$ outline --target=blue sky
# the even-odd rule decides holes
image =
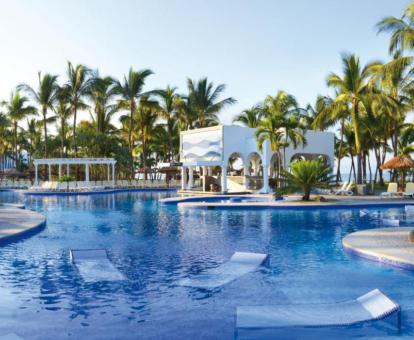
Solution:
[[[35,85],[38,70],[59,74],[63,82],[67,60],[99,68],[101,74],[122,77],[131,66],[136,69],[151,68],[155,73],[148,81],[148,89],[174,84],[184,93],[187,77],[198,78],[206,76],[215,83],[227,83],[226,95],[237,99],[238,103],[221,113],[222,123],[230,123],[234,115],[264,99],[267,94],[275,94],[278,89],[283,89],[295,95],[303,107],[309,102],[313,103],[318,93],[326,94],[325,78],[330,71],[340,72],[340,52],[356,52],[364,62],[376,59],[387,60],[388,36],[376,34],[375,24],[384,16],[393,15],[399,16],[408,0],[293,0],[285,1],[273,0],[181,1],[177,0],[151,1],[52,1],[10,0],[3,1],[0,16],[0,43],[2,47],[0,55],[0,99],[6,99],[16,84],[23,82]]]

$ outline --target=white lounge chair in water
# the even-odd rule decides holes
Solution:
[[[285,305],[257,306],[248,306],[238,307],[236,313],[236,325],[237,331],[252,329],[256,330],[263,329],[311,328],[320,327],[332,327],[349,326],[377,320],[383,319],[395,313],[397,317],[397,328],[400,329],[401,317],[401,307],[385,295],[378,289],[374,289],[368,293],[350,301],[333,304]]]
[[[105,249],[80,249],[76,250],[70,250],[70,257],[71,261],[75,264],[81,276],[85,282],[108,281],[114,281],[125,280],[124,276],[111,262]]]
[[[179,281],[179,285],[184,286],[208,289],[212,289],[228,283],[244,275],[254,271],[260,266],[269,262],[269,255],[267,254],[243,252],[235,252],[228,262],[225,263],[216,268],[210,269],[196,276]]]
[[[395,182],[390,182],[388,185],[387,191],[380,194],[381,197],[392,197],[398,194],[398,184]]]

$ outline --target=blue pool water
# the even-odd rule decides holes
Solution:
[[[44,213],[47,217],[47,227],[36,235],[0,248],[0,335],[14,333],[26,339],[234,339],[235,310],[237,306],[248,305],[306,303],[331,303],[355,298],[375,288],[379,288],[399,303],[404,310],[401,335],[386,324],[378,323],[373,327],[364,326],[338,333],[337,338],[349,338],[350,331],[362,336],[400,336],[409,338],[414,336],[414,273],[354,257],[343,252],[341,238],[350,232],[379,226],[379,216],[402,216],[404,212],[401,208],[369,209],[377,214],[360,217],[359,209],[287,210],[179,210],[174,206],[161,206],[157,200],[173,194],[158,192],[132,192],[102,195],[57,197],[25,196],[10,192],[0,192],[0,201],[24,202],[28,208]],[[236,251],[262,252],[271,254],[270,267],[254,272],[212,291],[178,286],[177,281],[225,262]],[[115,267],[126,277],[126,281],[85,283],[69,259],[70,248],[106,248]],[[291,331],[290,338],[304,338],[298,331]]]

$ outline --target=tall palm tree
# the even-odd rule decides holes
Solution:
[[[155,91],[159,98],[159,113],[162,118],[166,120],[165,126],[166,126],[168,142],[168,160],[169,162],[173,161],[175,153],[174,151],[173,142],[175,127],[177,125],[178,121],[179,112],[178,108],[180,99],[178,94],[176,92],[176,87],[167,86],[166,89]]]
[[[140,152],[141,154],[142,166],[144,170],[144,179],[146,180],[148,177],[148,169],[149,145],[152,138],[154,134],[154,130],[157,126],[156,123],[158,119],[159,106],[157,101],[152,100],[147,96],[142,96],[134,113],[133,120],[136,125],[135,132],[140,144],[139,145]],[[125,116],[120,118],[125,121]]]
[[[65,89],[67,93],[67,100],[71,108],[73,116],[73,126],[72,130],[73,136],[73,146],[75,157],[77,157],[77,150],[78,152],[76,136],[77,118],[77,114],[79,110],[83,110],[87,108],[87,106],[83,99],[88,93],[91,85],[93,81],[93,77],[92,73],[90,69],[83,65],[79,64],[75,66],[69,61],[67,67],[67,75],[68,79],[65,85]]]
[[[111,122],[112,117],[118,112],[119,106],[113,103],[113,100],[116,94],[114,87],[114,80],[110,77],[103,77],[105,78],[96,77],[91,85],[90,90],[88,96],[93,104],[93,110],[90,110],[90,114],[92,119],[93,124],[95,127],[97,132],[103,134],[111,132],[115,129]]]
[[[21,95],[19,91],[11,92],[10,100],[8,102],[4,101],[1,104],[6,107],[8,117],[12,123],[13,129],[13,144],[14,154],[15,160],[17,165],[19,161],[18,142],[18,123],[23,119],[32,114],[36,114],[36,109],[32,106],[26,105],[28,101],[27,97]]]
[[[263,109],[258,105],[257,105],[247,109],[243,110],[240,114],[235,117],[234,116],[233,122],[236,122],[241,123],[245,126],[251,128],[257,128],[263,116]]]
[[[61,143],[60,150],[60,157],[62,158],[67,155],[67,149],[65,150],[67,131],[68,120],[73,112],[72,108],[68,101],[68,94],[66,88],[59,88],[57,91],[57,99],[56,104],[54,107],[54,111],[56,115],[59,122],[60,127],[60,131],[59,131]]]
[[[414,47],[414,2],[412,1],[406,8],[400,18],[392,17],[387,17],[381,20],[377,25],[378,33],[385,32],[391,33],[389,48],[390,54],[394,52],[403,52],[408,49],[413,51]]]
[[[188,95],[189,103],[193,111],[197,114],[198,120],[197,127],[202,128],[211,125],[217,125],[218,121],[217,114],[228,105],[234,104],[237,101],[231,97],[226,98],[222,100],[218,100],[220,96],[224,91],[226,87],[224,84],[220,84],[215,88],[213,83],[209,82],[207,78],[204,78],[197,81],[189,79],[187,81],[187,85],[189,93]]]
[[[56,98],[58,86],[57,80],[58,76],[49,74],[47,73],[42,76],[41,71],[38,74],[38,86],[37,90],[35,90],[27,84],[22,84],[18,86],[18,89],[22,89],[26,91],[39,106],[43,119],[43,126],[45,143],[44,150],[44,157],[48,159],[48,142],[47,127],[48,117],[47,117],[49,109],[53,110],[53,106]]]
[[[304,127],[300,122],[299,114],[304,110],[299,107],[295,97],[283,91],[278,91],[275,96],[267,96],[264,102],[263,111],[264,109],[264,119],[259,123],[259,127],[264,126],[272,126],[274,130],[282,134],[284,141],[282,148],[283,148],[283,161],[286,163],[285,155],[286,147],[293,143],[294,148],[301,144],[306,144],[306,139],[304,133]]]
[[[121,96],[119,103],[120,108],[127,110],[129,112],[128,137],[128,142],[129,152],[132,158],[133,156],[133,150],[132,131],[134,130],[134,126],[133,115],[136,110],[137,106],[137,100],[142,96],[147,94],[142,91],[145,85],[146,79],[154,73],[149,69],[145,69],[138,71],[134,71],[131,67],[127,76],[124,76],[124,82],[116,81],[114,89],[115,93]],[[133,176],[133,165],[132,163],[131,174]]]
[[[361,151],[361,144],[360,125],[359,123],[360,117],[363,112],[363,106],[362,97],[369,94],[369,77],[381,67],[381,63],[377,62],[372,62],[362,68],[358,57],[352,54],[342,54],[343,74],[342,76],[332,73],[327,77],[327,85],[335,90],[338,94],[334,99],[331,105],[334,107],[342,107],[345,105],[349,106],[350,110],[350,120],[355,136],[355,143],[357,155],[357,183],[362,184]]]

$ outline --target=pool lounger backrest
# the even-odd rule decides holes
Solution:
[[[76,263],[77,261],[84,260],[93,260],[104,259],[108,259],[108,255],[106,249],[71,249],[70,252],[70,258],[72,262],[72,263]]]

